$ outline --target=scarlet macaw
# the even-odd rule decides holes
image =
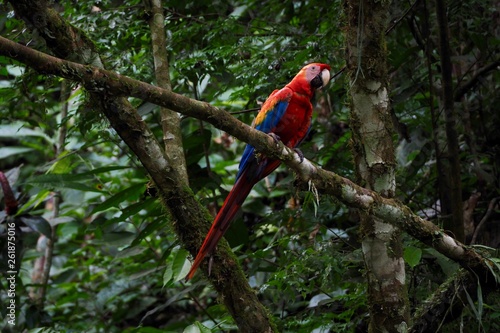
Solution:
[[[321,88],[329,82],[330,76],[330,66],[322,63],[311,63],[302,68],[298,74],[282,89],[273,91],[262,106],[252,125],[255,129],[271,134],[274,138],[282,141],[287,147],[296,148],[306,136],[311,126],[312,108],[311,100],[316,90]],[[239,166],[239,171],[234,185],[224,202],[213,223],[199,251],[187,276],[188,280],[192,278],[205,256],[213,250],[228,228],[230,224],[254,185],[273,171],[280,165],[281,160],[269,159],[264,156],[256,155],[254,147],[247,144],[242,156]]]

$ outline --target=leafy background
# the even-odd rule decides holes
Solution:
[[[22,228],[22,249],[17,256],[22,261],[17,288],[19,314],[16,328],[36,332],[214,332],[236,330],[233,321],[199,273],[193,281],[185,284],[183,278],[189,268],[187,252],[178,246],[168,214],[154,198],[145,169],[93,109],[83,88],[55,77],[41,75],[0,56],[0,170],[7,171],[22,205],[21,212],[36,217],[31,228]],[[283,166],[252,190],[240,217],[226,234],[261,301],[267,306],[284,332],[365,332],[367,309],[363,259],[357,236],[357,222],[349,210],[331,197],[322,196],[318,206],[310,193],[298,192],[293,186],[293,175]],[[342,3],[318,1],[284,2],[270,1],[168,1],[164,11],[173,91],[237,112],[237,118],[249,124],[260,104],[271,91],[286,84],[305,62],[319,61],[331,64],[334,72],[342,69],[344,56]],[[392,107],[403,129],[397,127],[393,138],[398,144],[398,198],[426,218],[435,219],[437,200],[436,181],[434,141],[443,141],[443,122],[431,120],[430,106],[439,107],[436,92],[440,86],[436,22],[431,4],[422,1],[403,17],[410,4],[394,3],[390,15],[395,20],[404,17],[388,35]],[[59,1],[56,5],[61,15],[93,39],[108,69],[154,84],[149,30],[142,1],[84,1]],[[499,195],[500,146],[498,102],[498,70],[485,74],[456,105],[463,118],[459,125],[464,199],[479,191],[482,195],[470,216],[476,226],[487,211],[488,203]],[[232,186],[244,144],[196,119],[184,118],[181,123],[191,187],[201,202],[215,212]],[[498,16],[494,1],[452,2],[449,11],[456,85],[472,78],[479,68],[499,59]],[[301,148],[309,159],[348,178],[355,179],[350,150],[349,115],[345,77],[341,75],[318,95],[313,131]],[[457,265],[409,237],[404,242],[411,307],[415,307],[458,269]],[[460,324],[471,330],[489,332],[500,331],[498,292],[468,305],[459,320],[444,327],[443,331],[455,332]],[[44,43],[30,33],[5,2],[0,5],[0,32],[6,37],[45,51]],[[497,209],[478,239],[480,243],[496,249],[500,245]],[[132,100],[158,138],[162,136],[157,107]],[[40,282],[40,264],[48,245],[48,236],[53,236],[53,259],[48,284]],[[44,219],[54,227],[54,235],[44,231]],[[432,49],[430,60],[424,52],[427,41]],[[5,319],[5,307],[0,312]]]

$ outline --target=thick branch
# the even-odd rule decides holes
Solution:
[[[172,215],[176,231],[186,249],[195,255],[209,227],[211,216],[198,202],[189,188],[179,180],[181,177],[172,166],[173,162],[168,159],[152,132],[126,98],[120,97],[128,94],[117,94],[98,84],[82,80],[82,76],[92,77],[93,71],[100,72],[97,68],[71,63],[39,53],[30,53],[31,49],[23,47],[13,42],[5,43],[6,48],[0,47],[3,55],[20,60],[24,58],[27,63],[31,63],[33,68],[46,73],[63,64],[59,69],[63,74],[51,73],[85,83],[95,107],[105,115],[114,129],[140,160],[158,187],[162,199]],[[275,331],[268,312],[259,301],[256,294],[250,287],[246,278],[226,242],[222,240],[214,255],[215,261],[220,263],[209,278],[215,289],[242,332],[270,332]],[[47,40],[47,44],[55,54],[86,63],[90,62],[102,66],[97,54],[86,51],[93,49],[89,40],[75,28],[60,18],[54,10],[46,7],[46,2],[16,0],[12,2],[17,14],[27,22],[35,22],[34,26],[40,35]],[[108,84],[112,87],[111,81],[120,81],[120,77],[114,74],[102,79],[101,83],[112,78]],[[28,53],[17,53],[21,48]],[[84,56],[92,53],[90,59]],[[206,265],[201,268],[206,272]],[[2,42],[9,41],[2,38]]]
[[[434,248],[439,252],[461,264],[464,268],[474,271],[484,283],[490,284],[495,282],[488,266],[489,261],[473,250],[444,233],[441,229],[431,222],[427,221],[412,213],[410,209],[396,200],[381,197],[378,193],[363,188],[349,180],[334,173],[318,168],[305,159],[301,164],[299,157],[290,149],[281,145],[277,146],[269,136],[242,123],[223,110],[202,102],[108,71],[90,66],[85,66],[55,58],[0,37],[0,54],[17,60],[43,73],[55,75],[81,82],[89,89],[96,91],[105,91],[109,94],[134,96],[156,104],[168,107],[175,111],[204,120],[240,139],[253,145],[260,151],[268,156],[279,159],[295,171],[302,182],[312,181],[319,192],[333,195],[348,206],[364,210],[385,221],[403,229],[413,237]],[[123,122],[142,122],[138,119],[122,119]],[[183,212],[193,217],[189,212]]]
[[[12,58],[33,68],[41,73],[59,76],[82,83],[89,92],[101,93],[105,92],[116,97],[133,96],[173,110],[182,114],[204,120],[244,141],[257,146],[265,145],[261,151],[272,157],[276,157],[280,154],[273,147],[275,142],[264,134],[257,131],[250,131],[251,127],[237,120],[230,114],[205,102],[198,101],[159,87],[154,86],[104,69],[63,60],[43,53],[21,45],[0,36],[0,54]]]

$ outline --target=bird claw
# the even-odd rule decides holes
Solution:
[[[270,132],[272,133],[268,133],[268,134],[273,140],[276,144],[278,146],[281,141],[280,137],[274,133]],[[300,161],[299,164],[301,164],[304,160],[304,155],[302,151],[298,148],[293,148],[294,152],[296,152],[299,157]]]
[[[300,161],[299,164],[301,164],[304,160],[304,155],[302,151],[298,148],[296,148],[292,149],[296,152],[299,157]]]
[[[268,134],[273,140],[276,144],[277,145],[279,146],[279,144],[281,141],[279,136],[274,133],[270,132],[272,133],[268,133]]]

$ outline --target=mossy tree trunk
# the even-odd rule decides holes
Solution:
[[[156,185],[163,203],[170,213],[174,228],[183,246],[195,255],[213,219],[208,212],[198,201],[187,184],[185,169],[179,167],[179,162],[162,148],[151,130],[124,95],[114,94],[112,89],[95,89],[87,87],[93,108],[104,115],[116,132],[138,158]],[[238,326],[240,332],[276,332],[277,329],[267,309],[261,304],[242,271],[234,255],[225,241],[221,241],[214,254],[214,261],[218,262],[208,278]],[[81,31],[66,21],[50,6],[48,1],[17,0],[10,1],[18,17],[22,18],[38,37],[43,38],[51,52],[63,59],[69,59],[85,65],[91,64],[99,68],[105,67],[93,42]],[[165,76],[162,81],[166,91],[171,93]],[[34,63],[43,62],[43,57],[35,60]],[[207,271],[207,265],[203,264],[200,269]],[[158,60],[162,55],[155,54]]]
[[[164,23],[165,17],[164,17],[162,4],[160,0],[143,0],[148,14],[148,22],[151,30],[152,50],[152,55],[154,61],[156,84],[160,87],[171,90],[171,86],[169,70],[169,61],[168,57],[166,36]],[[186,160],[184,154],[181,130],[180,125],[180,117],[178,113],[167,108],[161,107],[160,112],[161,123],[163,134],[163,141],[165,149],[173,163],[172,166],[176,168],[178,173],[181,177],[180,181],[185,184],[189,184],[186,164]]]
[[[375,191],[388,198],[393,197],[395,192],[395,161],[388,93],[387,58],[385,35],[388,22],[389,1],[346,0],[347,28],[346,40],[347,46],[347,65],[350,89],[351,123],[353,134],[353,150],[358,180],[363,186]],[[365,260],[370,315],[369,332],[400,332],[409,325],[409,312],[407,290],[405,280],[405,269],[400,229],[364,211],[359,211],[362,248]]]

